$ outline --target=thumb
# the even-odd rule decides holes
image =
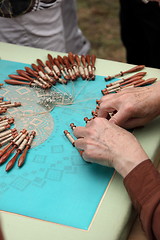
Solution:
[[[131,129],[136,127],[140,127],[144,126],[147,122],[145,118],[131,118],[133,119],[129,119],[124,123],[123,127],[125,127],[127,129]]]

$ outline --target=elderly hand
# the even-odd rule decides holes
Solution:
[[[137,165],[148,158],[147,154],[145,153],[140,145],[132,134],[116,125],[103,118],[95,118],[86,124],[86,127],[76,127],[74,131],[74,135],[78,138],[75,142],[75,147],[79,150],[83,150],[82,158],[88,162],[92,162],[100,164],[105,166],[109,166],[113,167],[124,177]]]
[[[124,90],[118,93],[112,94],[107,95],[101,98],[100,103],[100,107],[98,113],[98,117],[102,117],[107,118],[110,112],[111,113],[116,113],[111,117],[110,121],[120,126],[128,129],[133,127],[142,126],[150,121],[156,117],[160,114],[160,82],[158,82],[150,86],[144,87],[140,87],[129,89]]]

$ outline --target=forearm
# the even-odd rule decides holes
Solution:
[[[160,175],[156,169],[154,167],[150,160],[146,160],[140,164],[135,167],[126,177],[124,181],[125,186],[130,196],[134,206],[138,212],[143,228],[147,235],[149,239],[160,239],[160,230],[159,226],[160,218]]]
[[[113,162],[114,167],[116,170],[116,171],[120,173],[123,178],[124,178],[137,166],[144,161],[149,158],[148,156],[140,144],[137,140],[134,135],[132,135],[131,133],[130,138],[128,141],[128,146],[127,143],[125,145],[127,150],[124,148],[122,152],[125,151],[127,151],[127,153],[116,158],[116,161]]]

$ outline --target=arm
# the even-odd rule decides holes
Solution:
[[[82,156],[86,161],[99,164],[106,166],[110,166],[115,168],[124,178],[124,183],[132,200],[134,205],[138,212],[144,229],[147,235],[151,237],[155,235],[155,239],[160,239],[160,229],[159,225],[160,219],[160,177],[158,172],[154,168],[150,160],[145,160],[149,158],[136,139],[132,134],[109,121],[103,118],[96,118],[87,123],[86,127],[76,127],[74,131],[74,135],[78,138],[75,142],[75,146],[80,150],[83,150]]]
[[[0,225],[0,240],[4,240],[3,234],[1,228],[1,223]]]
[[[109,113],[117,112],[111,117],[110,121],[116,124],[125,128],[131,128],[139,126],[142,126],[150,121],[159,115],[160,115],[160,82],[158,82],[154,84],[146,87],[141,87],[120,91],[122,92],[107,95],[101,98],[100,103],[100,108],[98,114],[99,117],[108,117]]]
[[[154,167],[150,160],[146,160],[140,164],[129,173],[124,180],[124,184],[129,194],[133,204],[139,215],[142,225],[143,228],[148,237],[148,239],[160,239],[160,175],[156,169]]]
[[[124,177],[135,167],[140,163],[148,158],[147,154],[144,151],[140,145],[137,141],[133,134],[125,130],[103,118],[95,118],[86,124],[86,127],[76,127],[74,131],[74,135],[78,138],[75,142],[75,146],[80,150],[84,150],[82,156],[86,161],[101,164],[101,165],[113,167]]]

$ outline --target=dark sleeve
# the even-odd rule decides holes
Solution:
[[[1,229],[1,225],[0,227],[0,240],[4,240],[4,239]]]
[[[160,174],[155,168],[150,160],[145,160],[137,166],[126,176],[124,180],[124,184],[135,208],[137,210],[144,230],[149,239],[154,239],[160,240]]]

